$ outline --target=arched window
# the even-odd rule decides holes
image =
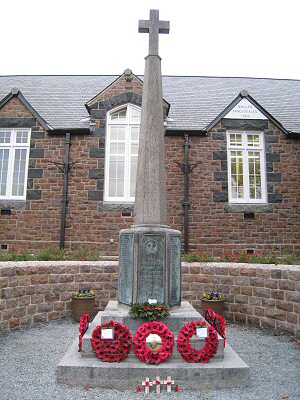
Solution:
[[[120,107],[109,112],[107,116],[106,156],[105,173],[105,183],[104,200],[116,202],[133,202],[135,197],[135,192],[137,165],[139,137],[141,111],[139,107],[128,104],[129,105]]]

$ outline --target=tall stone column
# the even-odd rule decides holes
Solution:
[[[150,10],[150,20],[139,22],[139,32],[149,33],[149,54],[145,59],[145,68],[142,105],[137,174],[135,207],[134,208],[134,225],[129,229],[120,231],[119,278],[119,302],[129,305],[136,302],[147,302],[150,298],[162,303],[173,305],[180,304],[181,300],[181,233],[167,226],[167,207],[165,153],[162,86],[161,69],[161,59],[158,54],[158,41],[159,33],[169,33],[169,21],[159,21],[159,10]]]
[[[149,33],[149,54],[145,59],[145,67],[143,91],[140,133],[137,179],[134,222],[138,224],[167,225],[166,175],[165,168],[165,152],[164,131],[163,108],[162,80],[161,75],[161,59],[158,54],[158,41],[159,33],[169,33],[169,21],[159,21],[159,14],[158,10],[150,10],[150,21],[139,21],[139,32]]]

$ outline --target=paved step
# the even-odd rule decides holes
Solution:
[[[106,388],[114,388],[120,390],[134,390],[148,376],[152,381],[157,376],[165,380],[170,375],[175,382],[184,389],[247,387],[250,383],[250,370],[248,366],[228,344],[224,350],[222,337],[219,345],[218,354],[206,364],[199,363],[191,364],[182,359],[175,346],[173,356],[163,364],[152,365],[141,362],[132,352],[126,360],[118,363],[112,363],[104,362],[97,358],[92,351],[90,340],[93,330],[99,325],[110,320],[125,323],[134,335],[137,326],[143,321],[131,320],[128,316],[128,309],[118,306],[117,302],[110,302],[105,311],[98,313],[83,338],[83,351],[78,353],[78,337],[74,340],[73,344],[62,359],[57,368],[57,381],[71,385],[77,385],[96,386]],[[184,302],[168,317],[162,321],[168,325],[176,337],[181,328],[189,322],[197,320],[205,320],[188,302]],[[197,340],[192,344],[201,347],[201,343]]]

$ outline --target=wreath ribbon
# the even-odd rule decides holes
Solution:
[[[82,351],[82,339],[89,326],[90,318],[90,317],[89,313],[83,314],[80,320],[79,327],[79,352]]]
[[[217,314],[215,314],[211,308],[207,308],[205,311],[205,315],[204,316],[207,322],[215,328],[215,329],[224,340],[224,347],[226,347],[226,321],[221,315]]]

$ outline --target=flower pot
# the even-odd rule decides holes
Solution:
[[[206,314],[205,313],[205,310],[208,308],[212,309],[212,311],[216,314],[218,314],[224,317],[224,313],[225,299],[219,300],[211,300],[201,299],[202,305],[202,315]]]
[[[72,296],[72,301],[73,317],[76,322],[80,322],[80,320],[83,314],[89,313],[92,320],[94,314],[95,304],[95,300],[96,296],[88,297],[78,297]]]

